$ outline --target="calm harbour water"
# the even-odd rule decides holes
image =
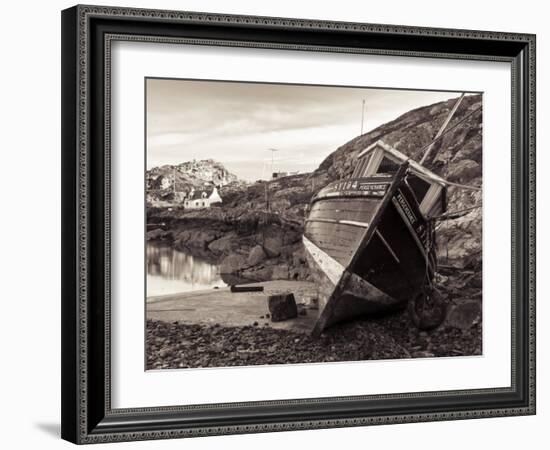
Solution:
[[[200,258],[158,243],[147,243],[147,297],[177,293],[204,290],[227,286],[220,276],[218,265],[210,263]]]

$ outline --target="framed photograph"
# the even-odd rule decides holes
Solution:
[[[62,437],[76,444],[535,414],[535,35],[91,6],[76,6],[62,12],[62,276]]]

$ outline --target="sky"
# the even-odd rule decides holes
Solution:
[[[309,172],[316,169],[325,158],[340,146],[361,134],[362,106],[365,100],[363,131],[367,132],[415,108],[458,97],[461,93],[425,91],[251,83],[163,79],[146,79],[147,168],[168,164],[178,164],[190,160],[213,159],[222,163],[228,170],[244,180],[253,181],[270,177],[272,171],[292,171]]]

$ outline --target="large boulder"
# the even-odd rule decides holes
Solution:
[[[482,254],[482,212],[481,208],[476,208],[468,213],[455,219],[443,221],[439,223],[436,230],[438,255],[439,262],[444,264],[462,268],[476,268],[481,264]]]
[[[230,232],[222,237],[213,241],[209,243],[208,247],[210,251],[214,253],[221,254],[229,254],[233,250],[233,246],[237,237],[237,233]]]
[[[461,146],[459,151],[455,153],[452,159],[452,162],[467,159],[480,163],[482,162],[482,153],[481,149],[482,145],[481,132],[481,124],[479,127],[479,135],[472,139],[467,142]],[[481,175],[481,173],[478,174]]]
[[[274,258],[280,256],[282,249],[284,245],[284,238],[285,230],[279,226],[273,224],[264,227],[256,234],[255,239],[257,243],[261,245],[269,258]]]
[[[477,162],[470,159],[464,159],[460,161],[450,165],[447,171],[447,177],[449,181],[461,183],[466,183],[470,180],[479,177],[481,174],[481,167]]]
[[[237,254],[233,254],[228,256],[224,258],[220,266],[220,272],[227,274],[234,273],[242,270],[248,266],[247,262],[247,258],[242,255]]]
[[[282,235],[272,235],[264,239],[263,247],[265,251],[269,257],[278,257],[281,253],[283,245],[283,239]]]
[[[218,238],[218,234],[216,231],[208,230],[201,230],[194,232],[187,244],[189,246],[195,247],[201,249],[207,249],[209,244]]]
[[[253,266],[257,265],[266,259],[267,256],[261,245],[256,245],[256,246],[252,248],[248,256],[247,262],[249,266]]]
[[[287,293],[289,294],[271,295],[268,299],[268,306],[271,316],[271,322],[277,322],[286,320],[298,317],[298,311],[295,299],[293,293]]]
[[[192,235],[191,230],[184,230],[180,232],[175,232],[175,242],[180,245],[183,246],[190,240],[191,236]]]
[[[154,229],[147,232],[147,240],[160,240],[168,238],[170,236],[170,232],[159,228],[155,229]]]
[[[219,236],[219,232],[215,230],[191,228],[180,231],[175,237],[175,243],[177,248],[192,248],[202,250],[206,250],[211,242],[215,241]]]
[[[481,321],[482,310],[480,301],[473,300],[469,300],[460,303],[452,307],[447,316],[447,324],[452,327],[460,329],[464,331],[470,328]]]

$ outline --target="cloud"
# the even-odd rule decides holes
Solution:
[[[265,160],[268,148],[274,147],[280,150],[276,154],[278,170],[313,170],[330,153],[360,133],[362,100],[366,102],[364,132],[395,118],[411,109],[455,97],[458,93],[293,85],[149,79],[147,85],[147,167],[199,159],[214,158],[242,178],[251,180],[266,176]]]

